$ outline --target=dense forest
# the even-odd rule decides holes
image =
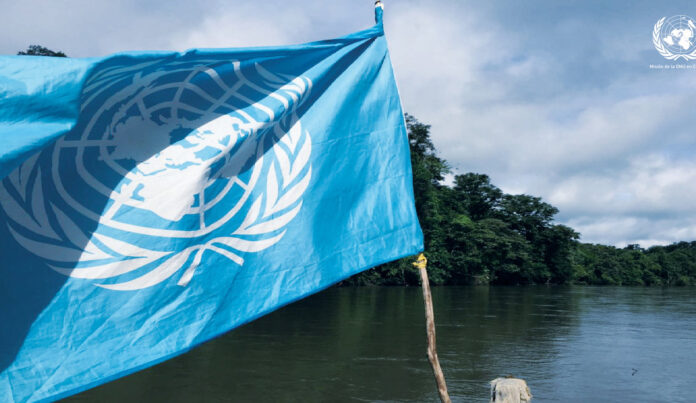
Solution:
[[[578,242],[579,234],[571,228],[553,222],[558,209],[535,196],[505,194],[493,184],[486,174],[468,173],[455,176],[453,186],[443,185],[444,175],[449,173],[448,163],[439,157],[430,137],[430,126],[419,122],[412,116],[406,115],[410,145],[416,208],[425,239],[425,252],[429,260],[428,269],[430,280],[434,285],[475,284],[576,284],[609,285],[696,285],[696,242],[681,242],[666,246],[654,246],[645,250],[638,245],[630,245],[624,248]],[[374,268],[344,281],[341,285],[418,285],[421,278],[412,264],[414,257],[409,257]],[[38,45],[32,45],[18,55],[66,57],[65,53],[48,49]]]
[[[407,115],[406,119],[410,144],[416,207],[425,238],[425,253],[429,260],[428,269],[431,282],[438,285],[467,284],[580,284],[605,285],[696,285],[696,242],[684,242],[644,249],[637,245],[630,245],[624,248],[578,242],[579,234],[571,228],[553,222],[558,209],[535,196],[506,194],[496,187],[485,174],[471,173],[456,175],[452,186],[443,185],[444,175],[450,171],[447,162],[438,157],[430,136],[430,127]],[[411,264],[415,259],[411,257],[374,268],[344,281],[343,285],[419,285],[419,274]]]

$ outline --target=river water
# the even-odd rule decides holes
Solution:
[[[453,402],[488,402],[488,381],[500,376],[511,375],[526,379],[537,402],[696,402],[696,288],[545,287],[439,287],[433,289],[439,354]],[[311,402],[373,401],[438,402],[435,385],[425,353],[423,303],[420,288],[389,288],[333,288],[282,309],[220,337],[170,361],[69,398],[67,402]]]

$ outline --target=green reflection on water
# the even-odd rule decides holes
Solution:
[[[442,287],[433,289],[438,337],[438,351],[454,402],[488,402],[488,380],[509,374],[528,380],[536,401],[582,402],[593,401],[686,401],[691,380],[696,379],[696,294],[693,288],[670,289],[593,287]],[[172,360],[73,397],[65,401],[140,402],[311,401],[438,401],[430,368],[425,356],[425,336],[422,298],[420,288],[334,288],[284,308]]]

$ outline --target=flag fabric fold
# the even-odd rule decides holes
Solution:
[[[287,47],[193,50],[186,52],[132,52],[91,59],[73,59],[9,56],[0,58],[0,321],[0,402],[56,400],[161,362],[282,306],[323,289],[365,269],[422,251],[423,241],[414,206],[408,138],[378,9],[375,27],[337,39]]]

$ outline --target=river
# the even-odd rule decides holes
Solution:
[[[433,289],[438,341],[438,351],[453,402],[488,402],[489,381],[499,376],[512,375],[526,379],[537,402],[696,402],[696,288],[530,287],[437,287]],[[288,306],[169,361],[69,398],[65,402],[315,402],[371,401],[438,402],[435,385],[425,353],[423,303],[420,288],[365,288],[333,288]]]

